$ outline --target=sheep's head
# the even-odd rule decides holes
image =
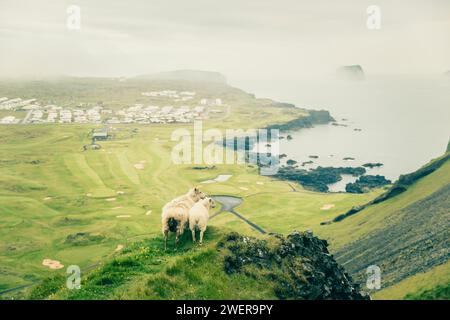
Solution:
[[[206,198],[209,208],[215,208],[215,204],[216,205],[214,200],[211,198]]]
[[[197,187],[195,187],[191,189],[189,193],[190,197],[196,202],[197,202],[201,199],[203,199],[207,196]]]

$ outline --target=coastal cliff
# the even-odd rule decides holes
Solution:
[[[349,80],[363,80],[365,79],[365,75],[363,69],[360,65],[350,65],[348,66],[343,66],[337,69],[337,74],[339,78]]]

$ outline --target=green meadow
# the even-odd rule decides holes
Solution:
[[[1,145],[0,172],[0,237],[2,241],[0,256],[2,272],[1,285],[3,289],[30,283],[50,274],[63,271],[50,270],[42,264],[43,259],[48,258],[61,261],[65,266],[76,264],[83,268],[96,263],[112,254],[119,244],[126,245],[132,241],[160,234],[160,214],[162,206],[171,199],[185,192],[193,186],[198,185],[208,194],[223,194],[243,197],[245,202],[237,211],[269,231],[284,233],[297,229],[316,228],[320,222],[371,198],[371,194],[357,195],[338,194],[334,195],[309,192],[296,185],[294,191],[289,183],[257,175],[257,167],[246,165],[216,165],[213,169],[197,170],[189,165],[174,165],[169,154],[174,143],[170,141],[171,127],[161,126],[117,126],[114,140],[101,142],[102,149],[83,151],[82,146],[89,142],[90,126],[0,126]],[[211,220],[211,225],[229,227],[239,231],[254,233],[253,229],[231,214],[223,212]],[[74,244],[67,241],[67,237],[77,233],[87,233],[101,237],[92,243]],[[200,182],[214,178],[220,174],[231,174],[229,181],[204,184]],[[331,210],[321,210],[322,206],[329,203],[336,204]],[[143,169],[136,169],[135,164],[143,164]]]
[[[45,279],[64,277],[68,265],[77,265],[90,276],[87,288],[78,295],[61,289],[61,282],[48,280],[33,293],[35,298],[47,298],[54,293],[56,298],[229,298],[273,298],[272,291],[247,278],[228,278],[214,261],[217,257],[213,247],[225,231],[235,231],[254,236],[262,236],[248,224],[229,212],[221,212],[210,220],[204,248],[192,246],[189,237],[185,235],[181,250],[174,253],[172,237],[169,252],[161,252],[161,208],[166,203],[196,185],[209,195],[230,195],[243,198],[243,203],[234,210],[268,232],[287,234],[295,230],[310,230],[329,241],[332,250],[336,251],[386,226],[392,217],[400,216],[401,210],[417,200],[433,194],[450,183],[449,163],[416,183],[404,194],[367,209],[338,223],[322,226],[321,222],[328,221],[354,207],[369,202],[385,190],[374,190],[366,194],[319,193],[306,190],[296,183],[277,180],[269,176],[259,176],[257,166],[247,164],[217,165],[202,170],[193,165],[175,165],[170,156],[176,142],[170,140],[174,129],[185,128],[192,132],[192,125],[113,125],[110,130],[113,139],[99,142],[101,149],[83,151],[83,145],[90,144],[90,131],[99,125],[51,125],[22,125],[0,126],[0,291],[22,286],[34,287]],[[139,92],[160,89],[195,90],[205,97],[222,96],[228,104],[204,122],[204,129],[262,128],[270,124],[286,122],[307,114],[304,110],[274,106],[269,99],[258,99],[240,90],[226,86],[196,87],[192,84],[137,81],[121,83],[111,80],[84,80],[65,79],[44,84],[32,82],[22,86],[13,82],[2,87],[0,95],[43,98],[51,96],[52,103],[76,105],[78,101],[92,102],[100,101],[117,109],[126,104],[145,102]],[[426,275],[407,279],[376,294],[375,298],[401,298],[420,289],[431,289]],[[192,286],[194,274],[189,272],[190,264],[200,270],[203,263],[210,267],[201,279],[203,286]],[[440,276],[437,285],[448,280],[448,268],[429,272],[432,277]],[[59,260],[65,267],[55,271],[42,264],[44,259]],[[225,182],[201,183],[227,173],[232,177]],[[29,287],[24,291],[13,291],[5,296],[28,297]],[[103,281],[114,283],[114,288],[105,292],[98,286]],[[136,264],[127,260],[136,255],[140,259]],[[232,292],[226,287],[241,288]],[[107,280],[110,275],[119,278]],[[124,271],[123,264],[131,267]],[[144,100],[148,104],[159,102]],[[167,284],[174,283],[168,291]],[[218,206],[213,213],[221,211]]]

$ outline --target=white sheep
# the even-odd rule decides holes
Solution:
[[[162,230],[164,238],[164,244],[165,250],[167,247],[167,242],[169,231],[176,233],[176,238],[175,243],[178,244],[179,238],[183,233],[186,225],[189,219],[189,211],[196,202],[200,200],[205,198],[205,194],[198,189],[200,188],[194,187],[186,194],[174,199],[165,205],[162,210]]]
[[[196,240],[195,231],[196,225],[200,231],[200,244],[202,244],[204,232],[205,232],[209,218],[209,210],[215,207],[215,203],[213,199],[209,198],[205,198],[195,203],[189,211],[189,227],[191,231],[192,235],[193,242],[197,241]]]

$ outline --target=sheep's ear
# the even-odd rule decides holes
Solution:
[[[198,187],[194,187],[194,191],[197,192],[198,192],[199,188],[198,190]]]

